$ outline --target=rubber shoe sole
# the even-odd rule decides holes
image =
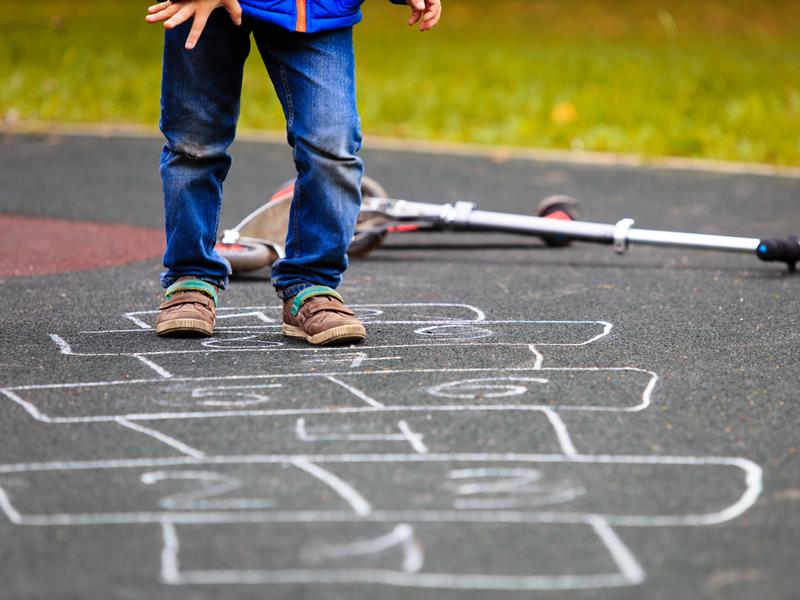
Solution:
[[[285,336],[294,338],[303,339],[314,345],[327,345],[351,343],[362,341],[366,338],[366,331],[363,326],[355,324],[335,327],[312,336],[308,335],[299,327],[284,323],[282,327],[282,332]]]
[[[200,319],[193,319],[183,318],[181,319],[172,319],[158,324],[156,328],[156,334],[160,336],[170,336],[172,335],[179,336],[183,335],[188,336],[209,336],[213,335],[213,326],[207,322]]]

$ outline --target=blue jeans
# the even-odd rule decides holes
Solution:
[[[243,67],[249,52],[252,34],[286,116],[288,141],[292,148],[297,177],[286,242],[286,257],[273,264],[271,280],[280,297],[287,298],[312,285],[338,286],[348,265],[346,251],[353,234],[361,201],[360,182],[364,166],[357,153],[361,145],[360,123],[356,107],[352,27],[315,34],[294,33],[259,21],[247,20],[240,27],[234,26],[224,8],[214,11],[196,47],[188,52],[183,46],[192,21],[165,32],[160,127],[166,139],[160,165],[163,186],[167,243],[161,280],[165,288],[179,277],[191,275],[225,288],[230,265],[214,251],[222,199],[223,184],[232,160],[227,150],[234,139],[239,112]]]

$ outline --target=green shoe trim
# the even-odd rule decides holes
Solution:
[[[202,280],[196,279],[189,279],[180,281],[174,283],[165,290],[165,300],[170,300],[175,293],[181,291],[198,291],[212,298],[215,306],[217,306],[218,302],[217,292],[215,286]]]
[[[312,286],[304,289],[295,296],[292,304],[291,311],[292,316],[297,316],[298,313],[303,303],[312,297],[321,296],[330,296],[337,299],[344,304],[344,300],[342,296],[332,288],[326,286],[318,285],[316,286]]]

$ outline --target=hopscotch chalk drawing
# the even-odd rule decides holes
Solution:
[[[562,416],[579,411],[635,413],[650,406],[659,375],[638,367],[561,367],[548,363],[548,347],[580,347],[599,342],[613,330],[605,321],[488,320],[483,310],[463,304],[388,304],[355,307],[374,333],[371,340],[392,339],[399,343],[324,349],[300,347],[281,338],[278,308],[254,306],[220,309],[219,332],[208,340],[158,340],[153,333],[154,311],[125,313],[118,328],[86,330],[74,335],[50,334],[55,348],[79,369],[83,361],[103,360],[108,374],[138,372],[141,376],[4,387],[0,393],[30,418],[54,427],[87,424],[121,427],[148,440],[158,451],[154,456],[0,464],[0,509],[12,524],[31,527],[112,525],[160,529],[160,581],[169,585],[364,583],[436,589],[513,590],[589,589],[636,585],[646,581],[646,571],[617,530],[633,527],[703,526],[726,522],[749,510],[761,492],[761,467],[746,458],[734,457],[593,454],[577,447]],[[218,420],[236,427],[236,453],[224,436],[209,436],[207,426]],[[116,500],[106,503],[80,492],[89,486]],[[469,432],[502,431],[501,439],[479,440]],[[704,488],[703,495],[679,498],[673,490]],[[489,540],[493,559],[488,567],[479,547]]]

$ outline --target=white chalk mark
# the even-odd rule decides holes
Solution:
[[[135,353],[125,352],[72,352],[73,356],[90,357],[124,357],[136,354],[149,356],[202,354],[207,355],[218,353],[247,353],[293,352],[306,354],[314,350],[307,348],[291,348],[284,346],[282,342],[265,342],[264,343],[246,347],[209,347],[201,349],[164,350],[144,351]],[[370,347],[371,350],[386,349],[431,348],[456,345],[460,348],[475,347],[479,346],[483,348],[496,347],[530,347],[529,342],[471,342],[444,339],[440,342],[375,345]],[[581,343],[572,344],[537,342],[537,346],[575,347],[585,345]],[[330,348],[329,352],[351,350],[355,347],[351,345],[337,348]],[[250,329],[241,329],[240,333],[251,333]],[[279,331],[269,335],[281,335]],[[267,335],[263,332],[257,332],[258,335]]]
[[[400,420],[398,423],[398,427],[406,440],[410,443],[413,449],[420,454],[424,454],[428,452],[428,449],[422,441],[424,435],[413,432],[405,420]]]
[[[360,541],[344,544],[319,544],[309,550],[307,554],[313,559],[326,558],[338,558],[350,556],[361,556],[379,553],[399,545],[403,552],[403,559],[402,568],[404,572],[414,573],[420,570],[424,562],[424,556],[422,546],[415,538],[413,529],[410,525],[403,523],[398,525],[389,533],[373,539]]]
[[[179,571],[178,555],[179,551],[179,540],[173,523],[168,521],[161,521],[162,533],[161,567],[161,571],[160,575],[162,583],[173,585],[182,583]]]
[[[531,343],[528,347],[531,352],[535,355],[535,360],[534,364],[533,369],[538,370],[542,369],[543,361],[544,358],[541,352]]]
[[[295,431],[297,438],[305,442],[330,441],[345,441],[354,442],[377,441],[402,441],[410,443],[413,449],[420,453],[425,453],[428,451],[426,447],[422,442],[423,435],[413,432],[405,421],[402,420],[398,422],[398,427],[402,433],[397,434],[375,433],[308,433],[306,426],[306,422],[304,418],[300,418],[296,420]]]
[[[489,399],[523,395],[528,391],[528,385],[514,385],[508,382],[547,384],[549,380],[541,377],[489,377],[452,381],[427,388],[426,392],[434,396],[472,400],[479,399]],[[463,391],[467,393],[458,393]]]
[[[255,317],[258,320],[268,324],[275,324],[277,320],[268,316],[261,310],[254,310],[256,311],[239,312],[229,313],[225,311],[220,311],[217,316],[218,320],[223,320],[227,319],[251,316]]]
[[[659,379],[659,376],[653,372],[651,372],[651,377],[642,395],[642,402],[637,406],[630,408],[628,412],[634,412],[644,410],[650,406],[653,391]]]
[[[763,473],[760,466],[745,458],[729,459],[746,473],[746,490],[735,503],[716,513],[708,514],[680,516],[671,515],[651,517],[646,524],[653,526],[692,525],[708,525],[717,524],[732,520],[745,512],[754,505],[763,490]],[[620,516],[615,518],[613,524],[629,526],[644,526],[646,517],[632,516]]]
[[[203,347],[215,350],[228,351],[259,351],[268,348],[274,349],[285,346],[284,342],[276,340],[267,340],[263,339],[266,333],[257,332],[235,337],[220,337],[216,336],[201,342]]]
[[[488,498],[484,499],[472,498],[467,499],[459,498],[454,501],[454,508],[461,510],[474,510],[521,509],[567,503],[586,494],[585,487],[575,487],[551,493],[541,493],[534,496],[499,498]]]
[[[469,345],[525,346],[530,343],[479,343],[469,344],[463,341],[470,338],[441,335],[449,328],[475,328],[473,324],[479,320],[445,319],[430,321],[374,321],[375,324],[412,325],[428,324],[432,326],[417,331],[434,338],[443,337],[441,343],[417,344],[401,344],[374,346],[370,348],[395,348],[426,347],[458,342],[460,346]],[[579,342],[536,342],[541,346],[584,346],[607,336],[613,327],[611,323],[604,321],[587,321],[519,320],[503,320],[489,321],[481,320],[481,324],[515,325],[519,327],[525,325],[601,325],[603,330],[589,339]],[[182,354],[216,352],[266,352],[280,350],[271,347],[266,342],[255,347],[249,346],[245,348],[212,348],[201,350],[177,350],[142,352],[138,354]],[[220,326],[219,329],[237,330],[245,333],[263,328],[278,329],[278,323],[269,325],[228,327]],[[108,352],[104,353],[72,353],[81,356],[123,356],[131,354],[122,352]],[[96,333],[131,332],[140,333],[146,329],[139,328],[128,330],[113,330],[91,331],[80,333]],[[480,328],[482,332],[478,337],[484,337],[491,334],[490,330]],[[273,335],[280,335],[280,331],[268,332]],[[350,347],[342,347],[339,351],[347,351]],[[284,349],[294,351],[302,351],[299,349]],[[147,330],[151,329],[148,325]]]
[[[350,385],[331,375],[323,375],[324,378],[342,387],[347,390],[370,406],[377,408],[384,408],[385,405],[369,396],[360,390]]]
[[[8,389],[0,389],[0,393],[1,393],[20,406],[33,418],[38,421],[46,423],[53,423],[57,421],[42,413],[34,404],[23,399],[13,392]],[[110,419],[102,419],[106,421]]]
[[[335,464],[342,463],[385,463],[488,462],[647,465],[718,466],[738,468],[745,473],[745,490],[737,501],[722,510],[698,514],[638,515],[611,514],[601,515],[613,526],[684,526],[715,525],[734,519],[748,510],[757,500],[762,490],[762,469],[746,458],[728,457],[606,455],[579,455],[571,458],[561,454],[471,454],[467,453],[423,454],[407,454],[278,455],[207,456],[202,459],[183,457],[30,463],[0,465],[0,474],[32,472],[165,467],[235,464],[284,464],[299,460],[309,463]],[[371,521],[406,522],[482,522],[515,523],[587,523],[586,514],[519,511],[472,512],[439,510],[415,510],[411,511],[374,511],[368,516]],[[366,518],[362,516],[352,517],[352,512],[318,511],[271,511],[251,513],[191,513],[166,515],[176,522],[190,523],[351,521]],[[166,517],[163,513],[142,512],[134,513],[56,514],[18,516],[18,525],[75,525],[123,523],[154,523]]]
[[[311,408],[262,410],[190,411],[147,413],[130,413],[122,416],[132,421],[151,420],[250,417],[331,414],[354,414],[374,412],[447,412],[496,411],[541,412],[542,407],[566,411],[638,412],[651,405],[651,398],[658,376],[651,371],[629,367],[591,368],[547,368],[540,371],[565,372],[626,372],[641,373],[651,376],[639,403],[633,406],[558,405],[548,406],[533,404],[501,404],[417,405]],[[103,382],[89,382],[17,386],[0,389],[1,393],[22,407],[36,420],[47,423],[81,423],[114,421],[118,415],[98,415],[75,417],[51,417],[41,412],[34,404],[23,399],[12,390],[23,391],[53,389],[67,389],[163,383],[164,379],[140,379]],[[238,375],[218,377],[174,377],[170,382],[240,381],[245,380],[286,379],[313,377],[389,374],[476,372],[486,371],[497,372],[497,369],[424,369],[325,373],[313,374],[303,373],[272,375]],[[532,372],[530,368],[507,368],[502,371],[519,373]]]
[[[24,523],[24,519],[14,507],[4,489],[0,486],[0,509],[6,516],[11,523],[16,525],[20,525]]]
[[[569,502],[585,494],[586,490],[579,486],[572,486],[569,482],[553,484],[543,483],[541,470],[533,468],[517,468],[490,467],[486,468],[471,468],[450,470],[448,477],[454,480],[474,479],[478,481],[460,484],[455,489],[455,495],[460,496],[474,496],[468,498],[455,498],[454,507],[460,510],[476,510],[528,508]],[[475,498],[476,495],[504,494],[504,497],[493,497]]]
[[[348,483],[329,471],[322,468],[305,458],[301,457],[292,457],[288,462],[311,475],[326,484],[351,506],[354,512],[361,517],[367,516],[371,511],[371,505]]]
[[[135,315],[142,314],[157,314],[159,311],[140,311],[134,312],[125,313],[124,317],[132,322],[141,330],[152,330],[153,328],[147,323],[136,317]]]
[[[425,336],[435,339],[444,339],[454,342],[491,337],[494,333],[493,331],[482,327],[477,327],[470,324],[449,324],[432,326],[417,329],[413,332],[418,335]]]
[[[319,433],[321,432],[310,433],[307,431],[305,418],[298,418],[295,426],[295,430],[297,438],[305,442],[332,441],[353,441],[357,442],[368,441],[405,441],[405,437],[400,434],[370,433]]]
[[[197,449],[193,448],[174,438],[158,431],[132,422],[124,417],[116,417],[114,420],[120,425],[127,428],[149,436],[193,458],[204,458],[205,454]]]
[[[571,437],[564,423],[558,414],[550,408],[545,407],[541,410],[547,417],[553,427],[560,445],[565,455],[570,456],[576,456],[578,453],[571,439]]]
[[[71,347],[61,336],[54,334],[49,334],[49,336],[53,342],[57,345],[61,353],[67,355],[72,355],[73,353]]]
[[[315,353],[314,357],[302,360],[305,363],[318,363],[322,364],[339,363],[349,363],[349,368],[359,368],[365,361],[374,362],[403,360],[402,356],[380,357],[370,358],[365,352],[358,352],[357,353],[347,354],[347,353],[339,355],[335,354],[328,356],[317,356]]]
[[[541,489],[534,484],[541,480],[541,470],[533,468],[483,467],[479,468],[467,468],[451,470],[448,474],[449,478],[454,480],[471,479],[493,479],[489,481],[482,481],[458,485],[455,491],[457,495],[466,495],[501,492],[515,492],[520,490]]]
[[[142,474],[139,479],[146,485],[153,485],[162,481],[173,480],[184,480],[202,482],[201,487],[183,492],[174,493],[159,500],[159,505],[166,510],[255,510],[275,507],[271,499],[253,498],[212,498],[241,488],[241,482],[238,478],[213,471],[200,471],[196,470],[180,471],[173,471],[149,471]]]
[[[261,389],[271,389],[284,387],[280,384],[275,384],[265,384],[233,386],[221,386],[201,388],[196,388],[192,390],[191,398],[224,397],[233,396],[243,398],[242,400],[203,400],[197,404],[205,406],[236,407],[239,408],[267,403],[271,401],[270,395],[258,393],[252,390]]]
[[[646,574],[633,555],[618,536],[609,524],[607,520],[600,517],[591,517],[589,521],[595,532],[607,547],[611,555],[621,572],[630,583],[632,585],[641,584],[646,578]]]
[[[278,584],[351,584],[358,583],[429,589],[442,589],[502,591],[565,590],[624,587],[632,585],[620,574],[536,576],[494,575],[433,573],[407,573],[399,571],[372,569],[338,569],[334,570],[286,569],[282,570],[254,571],[221,570],[186,571],[181,574],[181,583],[189,585],[227,585],[238,584],[255,585]]]
[[[165,369],[151,360],[139,354],[133,354],[132,356],[141,362],[145,365],[153,370],[163,378],[171,378],[174,376],[170,372]]]
[[[603,321],[596,321],[595,323],[603,325],[603,331],[599,334],[595,336],[584,342],[576,344],[547,344],[545,345],[564,346],[583,346],[588,345],[608,335],[613,328],[613,324],[609,322]]]

